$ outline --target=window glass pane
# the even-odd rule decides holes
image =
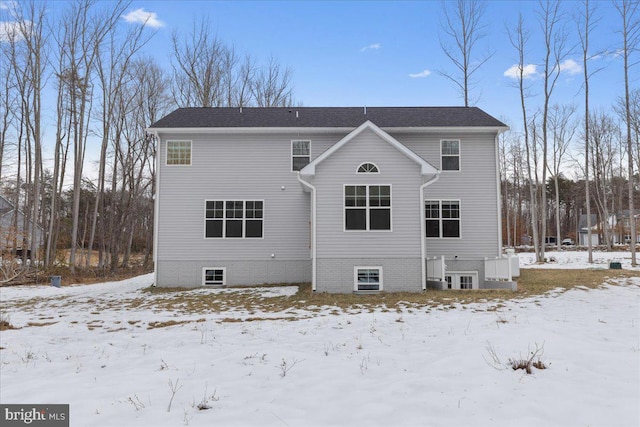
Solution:
[[[357,274],[357,286],[358,290],[380,290],[380,273],[379,269],[358,269]]]
[[[225,236],[228,238],[241,238],[242,236],[242,220],[227,220],[226,223],[226,232]]]
[[[191,162],[191,141],[167,141],[167,165],[189,165]]]
[[[249,238],[261,238],[262,236],[262,227],[263,221],[261,220],[247,220],[246,223],[246,237]]]
[[[366,206],[366,186],[345,186],[345,206]]]
[[[426,201],[425,206],[426,219],[435,219],[440,217],[439,210],[439,202],[435,201]]]
[[[226,204],[226,218],[243,218],[243,202],[241,201],[227,201]]]
[[[293,157],[292,160],[292,170],[294,171],[298,171],[305,167],[310,161],[310,157],[308,156],[302,156],[298,157]]]
[[[345,226],[346,230],[366,230],[366,209],[346,209],[345,214]]]
[[[442,141],[442,155],[459,155],[459,141],[455,140],[452,140],[448,141]]]
[[[442,169],[445,170],[459,170],[459,157],[457,156],[443,156],[442,159]]]
[[[459,206],[459,202],[451,201],[443,201],[442,204],[442,217],[445,218],[458,218],[460,217]]]
[[[222,236],[223,224],[223,220],[206,220],[206,226],[205,237],[210,238],[221,238]]]
[[[426,237],[440,237],[439,228],[439,221],[437,220],[427,220],[426,223]]]
[[[310,141],[292,141],[292,154],[295,156],[299,155],[308,156],[310,153]]]
[[[376,207],[382,206],[387,207],[391,205],[390,198],[390,186],[369,186],[369,206]]]
[[[360,165],[357,171],[359,173],[377,173],[379,172],[378,167],[371,163],[362,163],[364,164]]]
[[[443,237],[460,237],[460,220],[443,220]]]
[[[370,209],[370,230],[391,230],[391,209]]]

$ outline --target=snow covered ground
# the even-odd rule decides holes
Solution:
[[[183,315],[154,303],[155,294],[142,291],[152,283],[151,274],[125,281],[81,286],[0,288],[0,314],[18,329],[0,332],[0,403],[69,403],[71,426],[586,426],[639,426],[640,418],[640,278],[626,279],[591,290],[581,288],[498,304],[481,303],[353,314],[337,314],[333,307],[272,314],[297,320],[227,321],[255,316],[238,307],[233,311]],[[250,293],[266,300],[295,294],[295,286],[257,289],[198,289],[196,293]],[[546,370],[533,369],[531,375],[509,368],[508,360],[526,358],[538,349]],[[586,253],[559,252],[553,255],[559,268],[585,267]],[[608,255],[627,259],[630,254],[616,253],[597,257],[604,266]],[[154,322],[176,321],[174,326],[149,328]],[[533,255],[521,254],[523,267],[533,263]]]

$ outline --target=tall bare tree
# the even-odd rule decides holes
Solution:
[[[80,220],[80,199],[87,139],[94,94],[94,85],[93,80],[95,63],[105,38],[111,32],[130,2],[120,0],[108,8],[97,9],[95,0],[75,0],[62,19],[62,36],[58,42],[60,46],[59,50],[65,57],[64,68],[58,73],[66,75],[69,92],[69,105],[72,125],[71,130],[74,152],[73,184],[74,191],[71,238],[71,249],[69,259],[71,273],[75,273],[76,263],[76,254],[78,242],[78,228]]]
[[[525,55],[530,34],[524,25],[524,17],[520,14],[515,28],[508,30],[508,34],[511,45],[515,48],[518,56],[518,61],[516,65],[517,80],[523,124],[525,155],[526,163],[527,179],[531,204],[531,216],[532,238],[538,263],[544,261],[540,257],[540,253],[538,233],[538,210],[535,203],[537,191],[537,180],[533,180],[532,171],[537,163],[535,153],[535,138],[531,138],[529,130],[530,126],[528,118],[526,101],[529,95],[529,89],[526,82],[525,67]]]
[[[630,99],[629,76],[629,71],[638,62],[632,62],[632,54],[635,53],[640,46],[640,1],[636,0],[615,0],[614,4],[622,20],[619,32],[622,38],[622,48],[624,80],[625,117],[627,149],[628,171],[629,222],[630,230],[630,238],[631,260],[632,266],[636,266],[636,227],[634,203],[634,184],[635,186],[632,134],[632,123]]]
[[[554,183],[555,205],[556,231],[556,241],[559,245],[561,241],[560,206],[560,197],[559,180],[562,174],[563,166],[564,161],[577,128],[577,124],[573,118],[576,108],[574,104],[567,104],[561,105],[555,104],[550,108],[549,119],[549,125],[552,136],[552,151],[551,162],[547,166]]]
[[[441,75],[455,84],[463,97],[465,108],[476,102],[470,99],[470,91],[475,87],[474,74],[493,56],[489,50],[476,57],[476,50],[478,42],[486,36],[486,27],[482,22],[486,7],[486,3],[476,0],[457,0],[443,2],[444,19],[441,25],[444,36],[440,38],[440,44],[444,53],[453,65],[453,71],[438,71]]]
[[[591,75],[589,71],[589,60],[591,59],[590,46],[590,36],[597,23],[597,19],[594,19],[595,7],[591,6],[588,0],[584,1],[577,20],[578,32],[582,54],[583,77],[584,97],[584,142],[585,146],[584,150],[585,158],[585,195],[588,257],[588,262],[593,263],[591,211],[590,178],[589,167],[590,161],[589,156],[590,150],[588,146],[590,139],[590,132],[589,87],[590,79]]]
[[[292,105],[292,94],[293,90],[291,86],[292,70],[288,67],[283,68],[275,58],[271,57],[267,66],[257,72],[251,88],[254,99],[258,107],[283,107]]]

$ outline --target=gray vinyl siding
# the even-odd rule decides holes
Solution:
[[[460,139],[460,171],[442,171],[438,181],[425,189],[425,200],[460,200],[461,214],[461,235],[459,239],[451,238],[427,238],[427,256],[466,257],[493,257],[499,255],[498,229],[499,219],[496,168],[495,133],[441,133],[437,134],[393,134],[393,136],[414,152],[436,167],[440,170],[440,139]]]
[[[358,258],[376,257],[381,258],[393,258],[420,257],[420,211],[419,188],[421,184],[420,167],[414,162],[371,131],[367,130],[350,141],[324,161],[317,165],[314,182],[317,192],[317,258],[353,257]],[[344,231],[344,184],[349,185],[391,185],[391,213],[392,231]],[[356,174],[357,167],[364,162],[371,162],[377,164],[380,174]]]
[[[302,191],[295,172],[291,172],[291,139],[308,139],[312,141],[312,156],[316,157],[318,153],[316,146],[322,149],[336,141],[336,136],[318,135],[301,135],[297,134],[265,135],[216,135],[198,134],[165,136],[161,134],[159,185],[160,191],[158,219],[158,260],[191,260],[207,253],[217,260],[267,260],[274,254],[276,258],[289,260],[310,259],[309,238],[310,205],[309,194]],[[204,216],[205,200],[264,200],[263,238],[235,239],[204,238]],[[166,165],[166,139],[192,141],[192,162],[190,166]]]

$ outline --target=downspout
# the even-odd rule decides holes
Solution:
[[[154,273],[153,286],[157,286],[158,282],[158,265],[157,261],[158,253],[158,235],[159,231],[158,227],[159,221],[159,195],[160,173],[160,161],[161,153],[160,148],[161,142],[157,131],[150,131],[155,137],[157,145],[155,163],[156,161],[156,168],[153,198],[154,198],[154,206],[153,253]]]
[[[425,200],[424,189],[428,186],[436,182],[439,178],[440,174],[440,170],[438,170],[436,174],[429,180],[420,186],[420,211],[421,223],[420,227],[421,247],[421,273],[422,291],[426,290],[426,274],[427,276],[426,267],[426,227],[425,204]]]
[[[300,175],[299,170],[297,173],[297,178],[300,183],[307,188],[311,190],[311,197],[312,207],[311,211],[312,233],[312,246],[311,244],[312,252],[312,291],[316,291],[316,278],[317,274],[316,251],[316,188],[311,184],[303,180]]]
[[[497,244],[497,252],[496,256],[500,257],[502,253],[502,214],[501,191],[499,155],[499,143],[498,139],[501,132],[499,130],[495,137],[495,167],[496,174],[497,204],[497,237],[498,235]],[[514,240],[518,237],[514,236]]]

